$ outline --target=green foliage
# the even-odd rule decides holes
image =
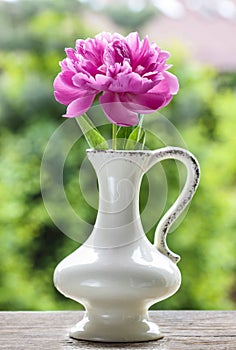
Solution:
[[[128,138],[126,144],[125,148],[126,150],[141,149],[139,148],[144,149],[145,143],[145,131],[139,124],[131,133]]]
[[[0,66],[0,199],[0,308],[6,310],[17,310],[78,309],[79,305],[63,297],[54,289],[52,281],[53,270],[59,262],[79,245],[67,237],[56,228],[44,207],[40,191],[40,165],[48,139],[63,120],[59,118],[64,112],[65,108],[54,101],[52,86],[52,81],[59,70],[58,63],[64,56],[63,51],[64,47],[73,45],[76,38],[86,37],[92,34],[85,32],[81,17],[82,8],[77,1],[21,1],[13,4],[0,2]],[[235,75],[219,74],[209,67],[203,67],[193,63],[175,48],[171,48],[174,73],[179,77],[181,89],[179,93],[162,113],[169,118],[179,131],[189,148],[198,157],[201,167],[202,175],[199,189],[184,220],[168,237],[168,243],[171,249],[181,255],[180,267],[183,279],[180,291],[171,298],[158,304],[156,308],[197,309],[228,309],[235,308],[236,302],[236,263],[235,259],[236,239],[236,199],[236,126],[235,122],[236,104],[234,87]],[[76,174],[79,164],[83,161],[86,144],[82,141],[75,144],[65,163],[65,186],[68,199],[83,219],[93,223],[97,212],[83,197],[83,190],[79,188]],[[167,161],[162,163],[166,172],[168,187],[167,209],[179,193],[178,170],[174,162]],[[146,177],[143,179],[140,205],[141,211],[145,208],[149,184]],[[92,204],[97,201],[91,188],[91,180],[86,177],[84,185]],[[161,147],[163,143],[147,131],[147,138],[152,148]],[[156,218],[156,207],[150,209],[150,218]],[[155,177],[161,178],[160,168],[155,168]],[[153,239],[154,227],[147,233],[149,238]],[[124,137],[118,132],[117,145]],[[104,135],[111,132],[103,128]]]
[[[53,1],[33,2],[24,1],[11,4],[0,2],[0,8],[1,45],[0,58],[1,67],[0,76],[0,194],[1,201],[0,214],[0,279],[1,283],[0,294],[0,308],[7,310],[52,309],[72,307],[75,303],[66,300],[55,291],[52,282],[52,278],[54,267],[60,259],[78,246],[78,244],[66,238],[53,224],[43,205],[40,189],[40,165],[45,148],[49,138],[60,124],[60,117],[63,113],[63,107],[56,103],[53,96],[52,82],[59,69],[58,62],[62,59],[64,47],[79,37],[87,36],[83,29],[83,25],[71,8],[70,12],[59,6],[53,10]],[[77,1],[69,1],[74,3],[73,10],[81,10]]]
[[[95,126],[92,122],[87,116],[85,113],[84,115],[77,118],[76,119],[77,122],[80,127],[80,128],[84,135],[89,147],[92,148],[96,149],[105,150],[109,148],[107,143],[105,139],[99,132]]]
[[[174,297],[157,305],[157,307],[169,308],[198,309],[234,309],[236,304],[235,293],[235,279],[236,263],[235,259],[236,239],[235,233],[236,221],[235,215],[236,195],[235,179],[236,175],[236,151],[235,124],[236,106],[235,91],[230,87],[219,84],[221,77],[210,68],[192,64],[191,67],[183,62],[181,66],[175,65],[176,73],[180,78],[181,89],[179,95],[174,99],[170,118],[177,125],[186,143],[199,160],[202,174],[199,189],[192,202],[186,218],[176,230],[174,234],[169,236],[169,246],[183,257],[179,264],[182,274],[183,280],[181,289]]]
[[[106,7],[105,11],[110,18],[117,24],[120,26],[125,28],[128,32],[133,31],[138,31],[140,27],[142,27],[146,22],[152,18],[155,13],[155,9],[152,5],[145,6],[142,10],[138,11],[131,10],[127,5],[126,1],[123,1],[123,3],[118,2],[115,4],[111,4]]]

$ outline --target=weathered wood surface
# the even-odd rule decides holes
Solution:
[[[165,336],[163,339],[155,341],[136,343],[101,343],[73,340],[68,337],[68,329],[75,323],[82,318],[82,312],[72,311],[67,311],[61,312],[0,312],[0,349],[19,350],[29,350],[33,349],[40,350],[79,350],[125,349],[166,350],[236,350],[236,311],[156,311],[150,312],[150,318],[158,324]]]

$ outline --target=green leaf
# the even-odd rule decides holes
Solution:
[[[125,149],[127,140],[129,136],[133,130],[133,127],[120,126],[118,130],[116,136],[116,141],[117,149],[123,150]]]
[[[146,132],[143,128],[143,135],[140,141],[141,145],[141,149],[144,150],[146,142]]]
[[[116,124],[112,124],[112,149],[115,150],[117,149],[117,144],[116,140],[117,136],[117,126]]]
[[[147,148],[148,149],[152,150],[164,147],[165,145],[154,133],[149,130],[145,130],[145,139],[146,137],[145,145]]]
[[[75,118],[77,122],[81,129],[81,130],[84,135],[87,142],[90,148],[101,150],[105,150],[109,148],[107,143],[106,141],[89,118],[85,113],[84,115]]]
[[[138,125],[131,133],[129,136],[127,140],[125,149],[128,150],[140,149],[141,143],[143,143],[143,141],[145,134],[144,130]],[[143,145],[142,146],[143,148]]]

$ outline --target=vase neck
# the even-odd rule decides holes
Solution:
[[[132,239],[140,238],[140,231],[144,235],[140,219],[139,206],[139,193],[142,176],[145,172],[146,160],[145,154],[136,152],[115,152],[110,151],[106,152],[97,151],[90,151],[88,156],[97,174],[99,189],[99,205],[97,219],[95,224],[95,228],[101,230],[109,231],[109,236],[112,233],[123,236],[124,241],[128,231],[129,235],[128,239]]]

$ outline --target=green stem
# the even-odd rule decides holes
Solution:
[[[141,135],[143,122],[144,116],[144,114],[140,114],[139,124],[137,125],[139,125],[139,129],[137,137],[137,142],[139,142]]]
[[[117,126],[116,124],[112,124],[112,149],[115,150],[117,149],[117,137],[116,139],[117,131]]]

